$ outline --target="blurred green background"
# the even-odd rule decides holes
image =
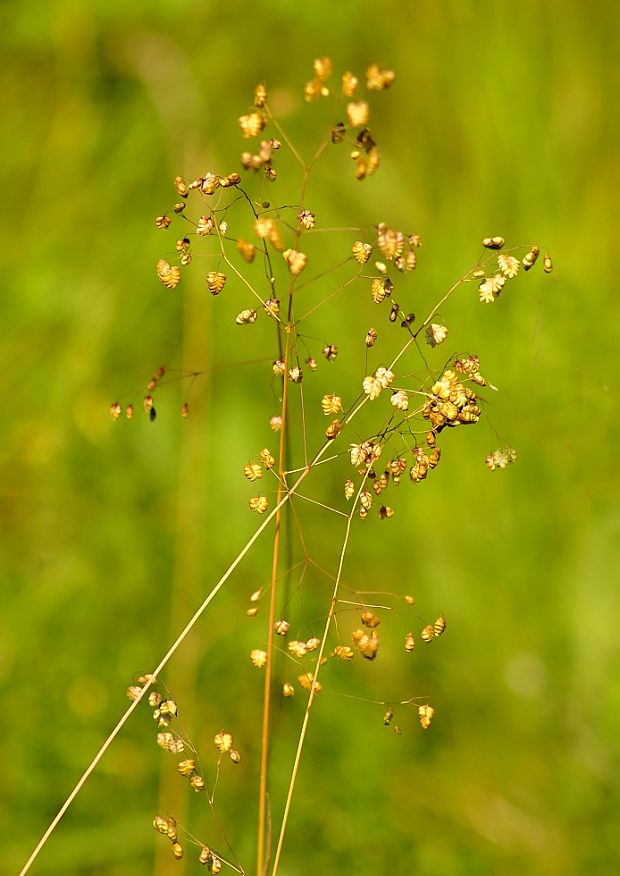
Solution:
[[[617,281],[618,7],[568,0],[485,2],[199,3],[34,1],[3,8],[3,269],[1,366],[4,416],[0,444],[1,573],[0,658],[3,752],[0,780],[3,872],[16,872],[124,708],[126,685],[152,666],[256,525],[240,469],[259,448],[276,444],[267,420],[276,411],[266,328],[237,330],[230,317],[249,303],[234,283],[216,303],[206,294],[198,262],[174,294],[157,283],[153,268],[177,235],[154,229],[152,218],[174,203],[173,176],[235,171],[243,145],[236,123],[262,79],[301,151],[308,155],[330,117],[329,108],[304,105],[301,94],[315,56],[332,55],[337,73],[378,61],[397,70],[395,87],[373,99],[371,123],[384,157],[377,176],[357,184],[345,149],[328,157],[311,184],[308,198],[320,221],[368,226],[381,220],[421,235],[425,244],[406,294],[420,315],[478,258],[480,238],[497,233],[514,242],[539,241],[551,251],[556,271],[548,278],[536,267],[490,308],[478,304],[472,288],[441,311],[451,330],[451,349],[479,353],[484,374],[501,388],[487,407],[501,442],[485,424],[445,437],[443,462],[426,483],[390,495],[396,517],[357,526],[345,572],[349,587],[414,593],[424,623],[445,612],[449,631],[433,647],[402,656],[394,643],[372,665],[338,668],[315,706],[281,873],[373,873],[445,875],[619,873],[620,694],[618,636],[618,480],[614,449],[618,331]],[[260,621],[245,618],[249,594],[269,580],[269,538],[245,562],[164,675],[212,774],[211,736],[223,726],[232,730],[245,757],[238,769],[222,769],[216,802],[235,849],[252,873],[261,684],[246,655],[261,642]],[[194,859],[177,863],[150,825],[156,812],[179,811],[204,840],[223,846],[203,803],[186,814],[187,795],[171,758],[157,749],[147,708],[134,716],[31,870],[34,874],[139,874],[195,871]],[[373,319],[390,328],[361,297],[339,296],[321,328],[343,351],[319,392],[337,390],[360,377],[359,338]],[[157,398],[158,420],[109,421],[109,402],[140,400],[146,380],[160,364],[209,372],[192,386],[172,384]],[[368,700],[426,696],[438,712],[427,734],[406,709],[398,713],[402,737],[382,725],[383,708],[337,695],[347,689]],[[275,789],[285,785],[302,710],[301,697],[276,709]],[[304,525],[313,558],[332,569],[339,538],[333,518],[305,509]],[[518,465],[490,475],[483,456],[506,441],[519,450]],[[326,580],[310,574],[304,585],[309,615],[329,591]],[[324,487],[338,504],[346,469],[325,467]],[[325,260],[337,261],[352,238],[325,235]],[[268,192],[274,203],[289,197],[285,179]],[[208,369],[254,358],[267,360],[257,367]],[[186,422],[177,413],[185,397],[193,409]],[[272,801],[277,826],[282,801]]]

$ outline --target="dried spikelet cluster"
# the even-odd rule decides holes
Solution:
[[[279,407],[270,412],[269,425],[279,446],[277,455],[266,448],[237,465],[252,489],[246,507],[265,518],[256,526],[259,532],[275,518],[274,561],[271,580],[251,594],[246,617],[259,618],[263,594],[269,594],[268,618],[258,634],[244,652],[249,675],[264,693],[263,734],[268,726],[270,693],[276,686],[293,711],[301,698],[309,711],[317,693],[330,690],[330,672],[371,671],[369,663],[380,669],[395,639],[403,661],[418,660],[417,640],[427,645],[444,635],[447,623],[443,613],[430,624],[413,613],[414,597],[382,591],[381,605],[366,605],[369,591],[349,588],[356,598],[341,599],[341,562],[320,637],[300,598],[301,621],[294,602],[277,595],[282,507],[294,496],[344,515],[349,526],[357,519],[390,520],[396,512],[386,499],[403,480],[421,484],[443,459],[438,440],[444,431],[479,422],[483,414],[482,389],[497,389],[482,376],[477,355],[435,350],[451,337],[444,308],[458,287],[475,282],[481,303],[494,303],[508,283],[515,283],[536,264],[541,252],[539,245],[507,246],[503,236],[484,237],[478,263],[417,320],[410,306],[425,307],[422,291],[412,300],[410,288],[416,280],[421,237],[383,222],[361,228],[348,228],[335,265],[325,266],[322,248],[309,246],[313,234],[328,231],[311,203],[305,203],[307,175],[324,152],[347,142],[358,181],[374,175],[380,164],[380,150],[369,126],[373,93],[390,88],[395,72],[372,63],[361,77],[349,71],[336,78],[330,57],[315,59],[312,76],[302,91],[307,103],[336,97],[336,121],[326,133],[314,159],[306,161],[270,110],[268,86],[258,83],[251,104],[237,119],[243,146],[237,171],[226,165],[224,175],[211,170],[193,179],[174,177],[175,205],[154,219],[162,234],[182,223],[182,232],[156,264],[156,277],[167,290],[175,291],[199,252],[205,298],[221,313],[227,301],[235,304],[227,318],[232,335],[243,329],[243,342],[259,337],[261,324],[273,334],[273,346],[258,351],[257,361]],[[176,702],[153,691],[148,700],[157,724],[157,745],[177,757],[177,771],[195,792],[207,791],[195,749],[171,728],[177,716]],[[343,289],[356,297],[350,313],[365,316],[353,351],[337,335],[338,320],[333,320],[334,337],[322,337],[309,326],[314,312]],[[319,461],[349,466],[344,484],[345,513],[295,491]],[[428,731],[435,715],[434,707],[412,696],[400,702],[381,703],[382,724],[401,734],[394,715],[402,705],[418,709],[412,720]],[[265,190],[275,194],[290,181],[281,154],[288,149],[305,170],[301,196],[265,200]],[[291,448],[291,412],[301,410],[304,467],[297,468]],[[184,855],[174,818],[156,816],[153,827],[170,840],[175,858]],[[222,730],[213,738],[219,759],[242,760],[229,731]],[[161,367],[148,383],[141,407],[152,421],[157,417],[154,396],[166,371]],[[516,460],[516,451],[507,446],[490,453],[484,462],[491,471],[505,468]],[[339,356],[357,356],[355,385],[339,385]],[[198,860],[215,874],[223,860],[204,844]],[[134,407],[116,402],[109,408],[112,419],[133,418]],[[381,626],[385,612],[394,610],[402,624],[395,638],[388,622]],[[321,445],[312,453],[313,423],[321,422]],[[330,284],[336,268],[349,274],[337,288]],[[369,425],[350,425],[364,407]],[[552,272],[551,257],[543,254],[543,271]],[[357,613],[348,629],[340,615]],[[141,687],[133,687],[129,696],[140,697]],[[266,753],[260,776],[266,782]],[[269,738],[262,738],[263,754],[268,750]],[[339,662],[354,668],[338,670]],[[304,545],[304,570],[309,561]]]
[[[142,693],[142,685],[150,684],[152,688],[148,698],[148,704],[153,710],[153,717],[159,728],[168,728],[173,720],[177,718],[178,711],[176,702],[171,698],[165,698],[156,689],[157,679],[153,676],[148,675],[138,678],[139,684],[130,686],[127,691],[128,698],[136,700]],[[185,848],[179,840],[177,820],[172,815],[165,816],[157,815],[153,821],[153,826],[156,831],[170,840],[172,855],[178,860],[185,856]],[[205,792],[205,781],[198,771],[195,756],[182,759],[177,762],[177,773],[188,781],[190,788],[196,792]],[[169,731],[160,729],[156,736],[157,745],[163,750],[179,756],[187,747],[192,747],[178,735]],[[239,764],[242,755],[233,747],[233,736],[225,731],[220,731],[214,738],[215,746],[221,756],[226,753],[234,764]],[[207,866],[208,872],[216,874],[220,872],[223,863],[220,857],[207,846],[202,845],[198,859],[200,863]]]

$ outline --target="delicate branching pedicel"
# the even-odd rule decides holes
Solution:
[[[236,302],[218,331],[243,334],[242,344],[252,346],[253,326],[272,322],[272,358],[256,366],[274,386],[278,406],[264,417],[272,432],[272,447],[248,449],[249,459],[238,475],[249,483],[248,509],[263,517],[254,536],[205,599],[153,673],[128,690],[133,709],[149,690],[159,747],[176,758],[179,777],[214,808],[214,787],[222,758],[237,764],[242,759],[227,728],[215,736],[213,757],[206,762],[216,779],[209,779],[189,741],[176,728],[176,702],[161,690],[156,677],[262,531],[272,526],[273,550],[269,584],[251,593],[246,613],[250,623],[261,623],[263,600],[269,604],[248,661],[262,674],[261,756],[257,764],[258,820],[255,870],[237,860],[226,836],[192,838],[171,814],[156,814],[153,828],[170,842],[173,857],[191,854],[213,874],[224,867],[261,876],[278,873],[308,722],[316,695],[330,695],[330,663],[381,660],[382,622],[391,612],[402,618],[401,659],[412,660],[417,641],[431,645],[448,627],[444,616],[420,620],[413,596],[406,592],[361,592],[347,580],[344,567],[352,526],[387,526],[399,507],[394,495],[400,483],[420,484],[433,474],[458,427],[475,425],[482,418],[481,393],[492,389],[475,354],[454,351],[444,354],[450,334],[446,310],[450,297],[462,287],[486,304],[494,303],[521,274],[533,268],[540,254],[538,245],[507,246],[500,236],[484,238],[477,262],[446,291],[428,302],[416,291],[415,298],[428,314],[420,319],[400,305],[418,262],[422,240],[415,230],[400,231],[381,221],[369,228],[323,228],[307,189],[318,162],[333,150],[332,161],[352,162],[352,173],[361,182],[379,170],[381,151],[369,127],[371,98],[394,83],[395,73],[371,64],[362,80],[347,71],[335,85],[330,58],[314,61],[314,77],[303,89],[306,102],[335,100],[335,116],[309,161],[305,159],[271,111],[266,86],[257,85],[252,108],[237,121],[247,146],[238,171],[233,166],[192,179],[174,178],[177,202],[155,222],[167,237],[179,229],[155,267],[158,281],[174,295],[182,294],[186,271],[200,271],[216,310],[224,298]],[[270,820],[268,754],[271,741],[270,704],[274,693],[288,699],[305,697],[305,708],[285,800],[271,802]],[[336,568],[328,569],[306,549],[299,519],[304,503],[325,510],[331,539],[340,539]],[[338,336],[338,320],[333,321],[334,336],[324,337],[314,321],[335,298],[355,295],[356,347]],[[399,733],[398,715],[413,709],[421,728],[428,730],[435,716],[434,707],[407,690],[400,702],[367,702],[377,710],[377,722]],[[302,602],[281,587],[283,579],[298,581],[297,594],[310,572],[330,582],[319,629]],[[313,470],[327,462],[341,471],[341,500],[310,493]],[[156,418],[155,397],[169,378],[183,377],[161,368],[150,378],[141,405],[147,417]],[[277,160],[286,149],[300,167],[291,203],[278,189],[290,190],[291,178],[280,180]],[[335,385],[332,364],[340,355],[350,357],[360,376],[346,385]],[[342,240],[338,264],[326,265],[317,242],[326,231]],[[512,447],[492,450],[485,460],[490,471],[504,468],[517,458]],[[134,417],[134,404],[113,403],[110,411],[113,419]],[[290,513],[287,551],[281,543],[283,513]],[[285,653],[284,673],[276,673],[274,654]],[[543,255],[544,271],[552,271],[550,257]],[[186,400],[180,414],[192,413]]]

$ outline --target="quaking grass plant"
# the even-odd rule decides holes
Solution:
[[[410,228],[403,232],[380,222],[369,228],[324,228],[307,195],[309,178],[329,150],[349,152],[358,181],[379,170],[380,150],[368,126],[371,98],[393,85],[395,72],[372,64],[362,80],[348,71],[334,87],[330,58],[314,61],[314,77],[303,89],[306,102],[335,99],[334,118],[310,160],[305,159],[270,109],[267,87],[257,85],[252,108],[238,119],[241,133],[250,146],[241,156],[241,171],[211,172],[190,181],[176,176],[177,203],[155,223],[165,234],[176,233],[176,242],[156,264],[157,279],[171,292],[182,294],[184,272],[200,270],[216,309],[223,298],[234,299],[238,313],[220,331],[245,334],[241,342],[251,348],[254,323],[270,322],[273,352],[268,361],[256,360],[261,380],[272,379],[278,408],[269,421],[274,440],[268,448],[247,448],[251,457],[239,475],[248,479],[248,509],[262,519],[251,537],[209,592],[154,669],[129,687],[130,705],[54,819],[21,872],[27,872],[66,811],[135,709],[145,700],[154,713],[156,743],[174,760],[180,777],[217,817],[216,786],[225,761],[238,764],[246,757],[235,741],[235,728],[221,728],[211,751],[199,753],[178,721],[178,704],[160,679],[163,669],[263,533],[270,532],[273,541],[268,583],[249,594],[246,615],[256,627],[256,645],[245,658],[256,668],[257,694],[263,698],[259,756],[250,767],[258,795],[255,863],[239,860],[224,824],[215,836],[195,836],[169,812],[155,814],[153,825],[176,859],[187,856],[216,874],[225,867],[240,874],[275,875],[279,873],[302,755],[315,700],[330,689],[330,667],[335,663],[363,665],[381,659],[383,619],[395,614],[403,627],[398,648],[406,661],[420,642],[423,648],[445,633],[446,617],[419,619],[414,598],[395,581],[381,591],[359,591],[347,578],[345,563],[353,527],[390,526],[400,482],[419,485],[431,475],[461,428],[475,425],[482,418],[481,396],[494,388],[484,377],[476,354],[444,352],[450,331],[441,314],[456,291],[473,289],[483,304],[492,304],[519,275],[533,268],[541,252],[536,244],[508,246],[500,235],[484,238],[478,260],[417,318],[399,304],[415,271],[422,241]],[[286,792],[278,801],[270,785],[269,761],[274,697],[303,699],[305,703]],[[352,357],[361,379],[341,387],[329,371],[339,355],[338,322],[333,322],[333,335],[324,338],[314,324],[336,297],[350,295],[359,343],[345,354]],[[303,508],[308,505],[324,514],[326,530],[340,544],[334,568],[326,568],[309,554],[303,539]],[[398,714],[414,710],[422,730],[429,730],[436,712],[430,702],[407,690],[399,702],[378,702],[384,724],[400,734]],[[286,150],[297,164],[301,176],[292,205],[279,198],[278,158]],[[156,398],[169,380],[185,376],[160,367],[149,382],[140,406],[150,419],[156,419]],[[313,473],[327,464],[339,470],[342,500],[334,504],[319,483],[313,494]],[[512,447],[499,447],[484,460],[490,470],[503,469],[517,459]],[[327,263],[322,242],[326,233],[343,240],[337,264]],[[309,570],[328,582],[327,596],[304,593]],[[113,403],[112,419],[135,417],[134,404]],[[547,253],[542,260],[545,273],[553,269]],[[180,415],[192,415],[186,400]]]

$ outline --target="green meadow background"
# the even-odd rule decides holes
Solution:
[[[550,248],[556,270],[547,277],[538,266],[509,286],[494,307],[483,307],[469,286],[442,310],[453,350],[478,352],[484,374],[502,390],[488,398],[489,423],[445,436],[443,462],[425,483],[388,494],[397,516],[357,525],[345,571],[347,586],[414,594],[417,608],[385,624],[385,648],[373,664],[334,667],[313,713],[280,873],[575,876],[619,873],[620,691],[618,586],[620,514],[616,437],[618,398],[618,9],[614,3],[575,0],[247,3],[34,0],[2,8],[2,265],[0,485],[1,871],[15,874],[126,705],[126,685],[152,667],[256,526],[241,468],[262,447],[276,444],[267,422],[277,407],[269,368],[274,350],[264,325],[238,330],[231,317],[250,302],[235,282],[216,301],[206,292],[198,260],[173,294],[156,282],[154,266],[178,235],[154,229],[153,218],[174,203],[173,176],[236,171],[243,144],[236,123],[261,79],[302,154],[309,155],[332,116],[328,106],[305,105],[301,96],[315,56],[332,55],[337,73],[376,61],[397,70],[394,88],[373,98],[371,124],[384,158],[377,176],[358,184],[345,145],[330,153],[311,179],[307,204],[324,224],[369,225],[381,221],[423,236],[418,267],[402,294],[420,316],[478,258],[481,238],[490,234]],[[190,800],[171,758],[157,748],[147,707],[135,714],[53,836],[31,873],[121,876],[196,872],[195,853],[177,863],[150,825],[156,813],[177,812],[199,837],[224,849],[204,800]],[[269,537],[242,564],[164,675],[213,779],[212,733],[228,727],[244,756],[239,768],[223,763],[215,802],[237,854],[253,873],[261,682],[246,655],[262,643],[259,622],[245,618],[249,594],[269,581]],[[320,338],[340,345],[340,359],[316,373],[317,398],[361,377],[360,332],[373,322],[384,335],[392,329],[360,287],[320,314]],[[160,364],[207,372],[192,385],[171,382],[157,397],[158,419],[110,422],[109,402],[140,402],[146,381]],[[300,695],[275,710],[273,823],[276,830],[302,712]],[[301,505],[310,555],[333,571],[343,529],[337,519]],[[366,701],[421,696],[437,709],[432,729],[424,734],[412,709],[396,710],[402,736],[383,726],[383,708]],[[432,621],[442,611],[449,621],[445,637],[406,656],[399,649],[403,631]],[[330,582],[311,572],[302,589],[313,631]],[[505,442],[518,449],[518,465],[491,475],[482,464],[487,453]],[[345,257],[353,237],[333,234],[312,257],[333,262]],[[325,467],[320,489],[339,507],[346,467]],[[277,204],[297,191],[293,165],[282,159],[282,178],[267,194]],[[186,398],[192,407],[187,421],[177,413]],[[428,355],[439,368],[444,348]]]

